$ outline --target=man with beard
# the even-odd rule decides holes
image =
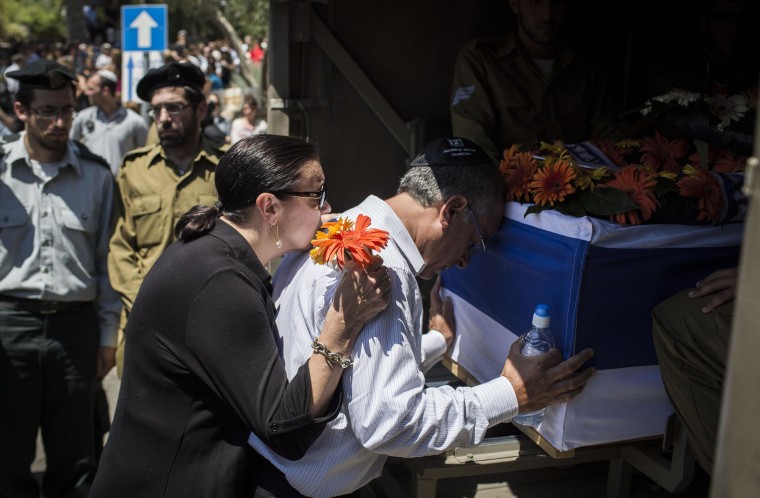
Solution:
[[[101,377],[113,367],[119,316],[120,300],[109,284],[107,269],[108,242],[111,233],[114,201],[113,178],[106,161],[68,138],[75,110],[75,76],[57,62],[41,59],[9,74],[20,83],[13,110],[26,127],[23,133],[0,148],[0,496],[38,497],[39,485],[29,470],[35,456],[38,427],[42,429],[47,468],[42,483],[45,497],[85,496],[95,467],[93,412]]]
[[[520,144],[526,150],[543,141],[577,142],[611,135],[615,132],[614,109],[605,89],[604,78],[596,65],[560,44],[559,35],[567,10],[566,0],[509,0],[509,5],[517,20],[516,32],[500,37],[479,38],[468,43],[461,50],[456,63],[450,110],[454,135],[472,140],[494,157],[500,156],[503,150],[514,144]]]
[[[201,123],[207,112],[207,104],[202,89],[206,79],[198,67],[188,63],[170,62],[164,66],[148,71],[137,85],[136,92],[141,99],[150,103],[149,111],[156,125],[160,143],[134,150],[126,155],[117,178],[120,213],[110,244],[108,267],[112,286],[121,296],[124,307],[120,330],[124,330],[128,316],[142,281],[159,256],[175,240],[174,227],[178,219],[194,205],[213,205],[216,200],[214,181],[215,168],[226,147],[219,148],[201,136]],[[121,374],[123,337],[118,341],[117,366]]]

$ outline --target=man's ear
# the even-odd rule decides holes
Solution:
[[[28,115],[26,109],[19,101],[15,101],[13,107],[14,112],[16,115],[22,122],[26,122],[28,119]]]
[[[196,115],[199,121],[201,121],[206,117],[208,105],[205,99],[201,101],[197,104],[197,106]]]
[[[448,228],[454,217],[462,213],[467,208],[468,204],[467,198],[460,194],[456,194],[445,200],[439,209],[439,215],[442,227]]]

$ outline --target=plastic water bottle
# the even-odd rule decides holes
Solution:
[[[535,310],[532,321],[532,327],[526,332],[519,337],[520,352],[524,356],[538,356],[547,353],[555,344],[553,335],[549,327],[550,323],[549,307],[544,304],[538,304]],[[538,427],[544,415],[544,408],[536,411],[517,415],[513,421],[526,426]]]

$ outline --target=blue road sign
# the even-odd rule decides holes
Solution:
[[[166,5],[155,5],[136,5],[122,6],[121,10],[122,26],[122,51],[162,51],[167,49],[168,45],[168,13]]]

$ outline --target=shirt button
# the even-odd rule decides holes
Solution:
[[[47,211],[43,211],[41,215],[44,218],[48,216],[48,212]]]
[[[270,425],[270,427],[271,431],[275,433],[279,431],[279,425],[275,423],[274,423]]]

